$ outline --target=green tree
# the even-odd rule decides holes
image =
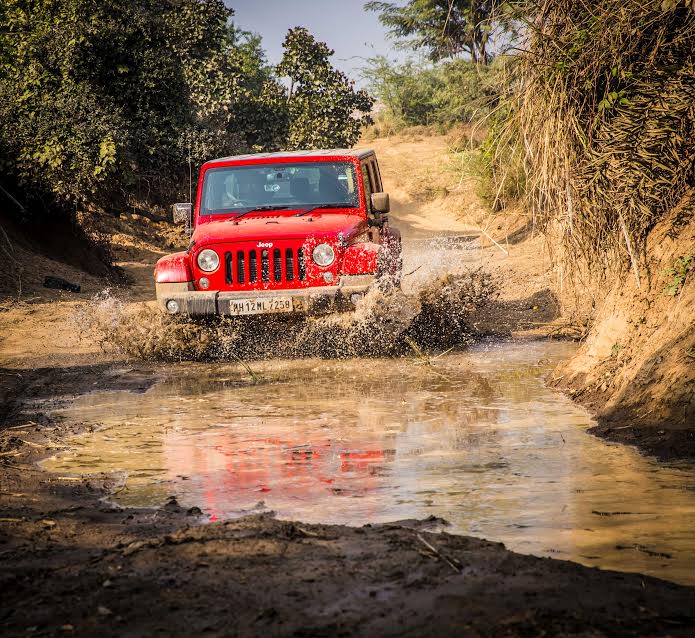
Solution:
[[[293,85],[290,93],[267,64],[259,36],[239,30],[232,21],[233,12],[220,0],[3,0],[0,4],[0,123],[0,198],[22,201],[27,211],[86,210],[97,207],[115,212],[129,204],[164,203],[188,191],[188,168],[216,156],[293,147],[350,145],[355,142],[373,101],[362,91],[356,91],[346,77],[327,62],[332,51],[299,28],[289,33],[282,67]]]
[[[262,45],[261,37],[257,34],[239,29],[231,23],[228,33],[229,46],[236,54],[243,79],[244,99],[239,101],[235,108],[235,122],[237,127],[244,132],[245,138],[250,149],[257,151],[274,151],[282,149],[286,143],[288,134],[288,109],[285,88],[275,79],[273,67],[268,64]]]
[[[283,45],[284,51],[283,59],[276,69],[279,76],[289,78],[287,101],[289,112],[289,131],[287,147],[291,149],[314,148],[351,147],[359,138],[362,126],[371,123],[369,115],[374,100],[363,90],[355,90],[353,81],[331,65],[329,58],[335,53],[325,43],[319,42],[304,28],[298,27],[289,30]]]
[[[397,38],[409,38],[403,43],[406,47],[425,50],[432,61],[468,54],[473,62],[487,64],[491,59],[490,44],[497,30],[510,28],[513,23],[507,9],[505,0],[410,0],[403,6],[390,2],[372,1],[365,3],[365,9],[379,13],[379,21],[390,29],[390,34]]]
[[[499,56],[488,66],[479,66],[468,60],[459,59],[444,61],[437,64],[418,64],[408,61],[400,65],[390,63],[383,55],[368,59],[362,71],[370,92],[376,96],[384,106],[389,120],[396,128],[415,125],[436,125],[446,129],[458,123],[465,123],[487,116],[496,104],[499,97],[501,71],[505,62],[505,56]]]
[[[115,210],[131,199],[167,201],[183,181],[189,158],[196,164],[215,155],[279,146],[287,136],[283,117],[269,119],[268,110],[284,104],[282,87],[269,76],[258,39],[235,30],[231,22],[232,11],[220,0],[3,0],[0,11],[0,122],[0,164],[4,181],[29,199],[36,192],[72,206],[98,205]]]

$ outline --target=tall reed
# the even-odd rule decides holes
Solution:
[[[490,165],[500,194],[510,180],[523,184],[522,197],[539,229],[559,228],[565,254],[604,267],[624,258],[629,259],[639,286],[641,258],[645,239],[650,229],[682,198],[695,181],[695,0],[535,0],[525,3],[526,42],[516,64],[511,65],[507,93],[500,107],[498,127],[490,146]]]

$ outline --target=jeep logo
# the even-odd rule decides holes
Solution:
[[[257,245],[258,248],[271,248],[273,247],[273,243],[271,242],[259,242]]]

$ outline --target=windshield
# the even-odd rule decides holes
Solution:
[[[354,163],[344,162],[312,162],[234,166],[210,169],[205,172],[200,215],[227,214],[248,211],[262,207],[296,209],[323,205],[342,206],[349,208],[359,208],[359,191]]]

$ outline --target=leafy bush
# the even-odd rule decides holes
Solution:
[[[246,147],[245,131],[235,122],[236,105],[243,104],[249,91],[239,55],[229,43],[227,25],[230,12],[219,0],[55,0],[41,3],[11,2],[6,5],[0,28],[9,34],[7,53],[0,68],[0,113],[4,168],[15,174],[25,191],[40,188],[62,202],[118,205],[122,191],[144,185],[151,192],[168,194],[180,176],[189,153],[195,162],[217,152],[232,152]]]
[[[448,129],[459,123],[469,123],[488,114],[497,101],[499,91],[498,82],[505,58],[496,59],[491,65],[483,66],[464,60],[454,60],[433,65],[419,64],[409,61],[401,65],[391,64],[383,55],[369,60],[363,73],[371,91],[385,107],[379,116],[380,123],[391,122],[394,129],[412,126],[436,126],[442,129]]]
[[[663,293],[673,296],[678,295],[682,290],[688,278],[695,270],[695,255],[691,254],[687,254],[680,257],[675,261],[672,267],[664,271],[663,275],[669,279]]]

